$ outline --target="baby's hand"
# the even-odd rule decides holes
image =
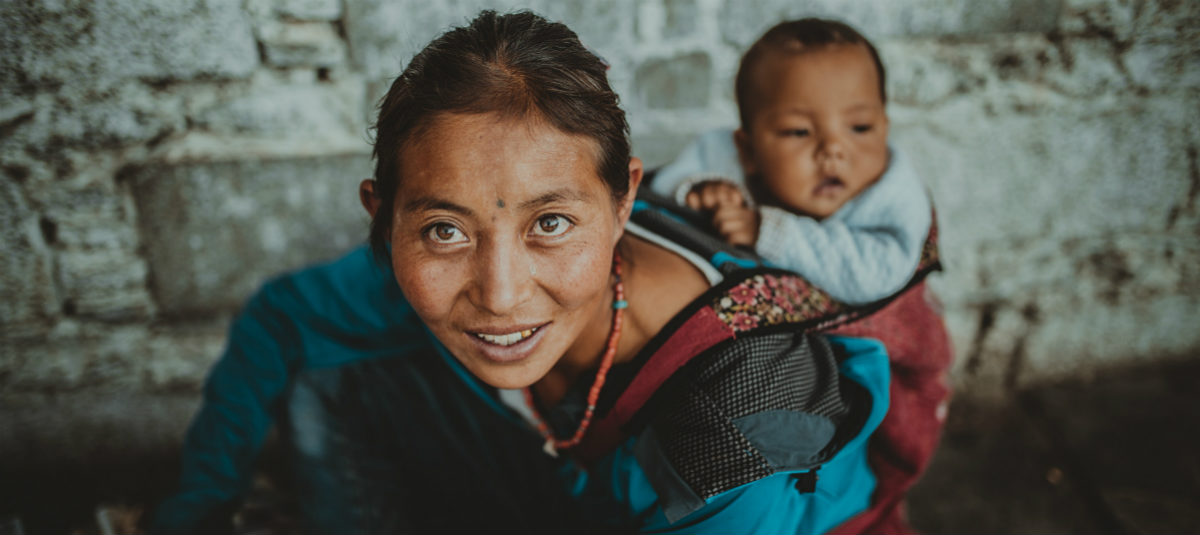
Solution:
[[[722,237],[731,244],[752,247],[756,243],[759,224],[759,214],[748,206],[739,188],[732,183],[721,181],[706,181],[695,186],[688,194],[685,199],[687,205],[692,208],[712,215],[712,225]]]

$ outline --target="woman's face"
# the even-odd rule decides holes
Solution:
[[[392,262],[397,282],[412,306],[438,339],[478,378],[498,388],[523,388],[541,379],[562,356],[570,352],[582,333],[605,321],[611,300],[610,278],[613,250],[621,235],[634,190],[619,207],[597,173],[597,144],[589,138],[565,134],[542,121],[504,118],[494,114],[473,115],[453,114],[439,116],[403,151],[391,234]]]

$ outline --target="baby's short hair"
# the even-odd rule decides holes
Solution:
[[[886,104],[886,87],[885,69],[876,49],[872,43],[852,27],[844,23],[832,20],[813,18],[805,18],[780,23],[770,29],[759,38],[742,57],[735,81],[735,93],[743,129],[749,129],[752,112],[748,104],[753,88],[752,71],[769,52],[798,53],[823,46],[845,44],[864,44],[869,52],[877,70],[881,100]]]

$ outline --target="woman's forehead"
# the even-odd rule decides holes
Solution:
[[[511,198],[507,203],[521,203],[523,198],[543,196],[549,191],[575,190],[569,197],[590,197],[593,190],[602,191],[605,186],[598,173],[598,143],[585,136],[566,134],[544,121],[505,117],[498,114],[444,114],[427,123],[417,138],[406,144],[400,156],[398,192],[404,197],[411,198],[434,195],[438,197],[470,197],[474,194],[504,194]]]

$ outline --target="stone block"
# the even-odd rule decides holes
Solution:
[[[1007,391],[1002,386],[1014,387],[1081,374],[1106,366],[1152,358],[1184,355],[1200,346],[1200,333],[1188,326],[1200,299],[1200,248],[1188,234],[1127,233],[1057,241],[1050,239],[1020,243],[983,243],[966,264],[947,268],[950,276],[938,283],[939,294],[948,304],[947,321],[962,361],[955,377],[975,390],[1000,395]]]
[[[632,151],[635,156],[641,158],[647,170],[655,169],[673,161],[687,144],[695,137],[691,135],[682,135],[672,132],[665,132],[657,131],[644,134],[635,134],[632,138]]]
[[[374,0],[365,0],[346,3],[345,25],[352,57],[356,65],[370,78],[394,78],[400,74],[411,58],[434,38],[451,27],[467,23],[471,15],[465,9],[455,10],[450,4],[438,2]]]
[[[308,22],[330,22],[337,21],[342,17],[343,11],[342,2],[338,0],[246,0],[245,9],[258,26],[269,21]]]
[[[58,277],[61,285],[64,312],[68,314],[114,320],[145,319],[153,312],[153,306],[146,287],[147,277],[147,266],[143,259],[128,251],[116,250],[69,251],[58,253]]]
[[[1117,54],[1112,43],[1105,39],[1068,39],[1059,44],[1061,53],[1053,65],[1046,69],[1044,77],[1045,82],[1056,90],[1072,97],[1092,98],[1115,93],[1124,95],[1130,92],[1130,78],[1120,65],[1121,59]],[[1053,53],[1047,52],[1048,56],[1055,57]]]
[[[274,66],[287,67],[327,67],[341,64],[346,56],[345,45],[331,24],[324,22],[286,22],[272,21],[263,24],[259,29],[259,33],[263,47],[266,62]]]
[[[1140,86],[1156,92],[1176,91],[1200,88],[1200,32],[1189,39],[1151,40],[1138,40],[1121,54],[1121,64],[1134,82]],[[1192,97],[1192,104],[1200,103],[1200,98]]]
[[[725,2],[719,16],[721,32],[725,40],[743,50],[774,24],[786,20],[807,17],[822,17],[845,21],[871,39],[898,36],[925,36],[970,37],[995,33],[1030,32],[1049,32],[1057,27],[1062,0],[1006,0],[990,2],[977,2],[970,0],[921,0],[906,2],[875,0],[849,3],[836,0],[766,0],[749,9],[744,3]]]
[[[1136,3],[1119,0],[1063,0],[1060,29],[1063,33],[1073,36],[1083,35],[1092,37],[1105,36],[1119,40],[1126,40],[1135,28],[1136,14],[1140,6],[1145,6],[1147,2]]]
[[[128,195],[112,179],[119,167],[116,162],[99,155],[81,163],[76,158],[82,154],[63,154],[64,177],[53,182],[46,181],[30,185],[32,203],[40,210],[46,241],[54,245],[83,249],[136,249],[137,241],[132,225],[133,217]],[[89,163],[94,166],[80,168]]]
[[[153,90],[140,83],[133,82],[94,91],[85,89],[72,96],[69,91],[59,95],[46,126],[49,135],[72,145],[84,148],[105,148],[151,141],[185,129],[186,122],[179,100],[176,96]]]
[[[347,77],[327,82],[296,82],[272,80],[257,80],[251,85],[227,92],[210,102],[197,107],[193,114],[195,127],[216,134],[244,135],[274,139],[299,138],[321,138],[339,146],[352,145],[362,146],[368,123],[363,116],[364,86],[362,80],[355,77]],[[332,137],[341,139],[334,143]]]
[[[971,48],[965,45],[948,50],[939,42],[928,40],[894,40],[880,41],[876,45],[886,69],[888,98],[889,104],[924,107],[937,105],[954,96],[965,94],[987,83],[987,76],[971,66],[977,62]]]
[[[582,43],[600,55],[614,61],[617,56],[628,52],[633,42],[634,27],[631,14],[636,13],[636,2],[629,0],[616,0],[601,2],[585,0],[536,0],[527,4],[512,2],[514,6],[528,5],[530,9],[552,21],[562,22],[577,33]],[[467,14],[468,19],[475,14]],[[517,9],[509,6],[508,10]]]
[[[934,194],[943,226],[944,243],[952,250],[968,243],[984,243],[994,239],[1088,236],[1117,231],[1157,231],[1165,228],[1170,213],[1190,191],[1188,154],[1190,123],[1196,121],[1196,111],[1181,109],[1175,100],[1123,101],[1119,107],[1102,102],[1060,106],[1038,116],[1005,115],[992,116],[976,102],[947,106],[902,118],[893,115],[893,142],[906,151]]]
[[[951,46],[932,40],[888,40],[880,43],[880,54],[887,68],[890,103],[906,106],[930,107],[939,106],[954,98],[969,98],[985,103],[996,113],[1032,113],[1050,110],[1062,103],[1081,98],[1124,97],[1133,92],[1114,45],[1105,39],[1077,38],[1054,42],[1042,35],[1022,34],[1013,36],[996,36]]]
[[[664,0],[665,18],[661,36],[667,39],[685,37],[693,34],[699,26],[699,13],[700,9],[695,0]]]
[[[507,0],[492,2],[474,0],[452,3],[419,1],[364,0],[346,3],[345,22],[352,58],[368,78],[393,78],[399,74],[410,59],[433,39],[453,27],[468,24],[482,9],[492,9],[502,13],[524,9],[529,9],[550,19],[563,22],[577,32],[582,42],[605,57],[628,49],[633,40],[632,15],[636,10],[632,0],[597,2],[582,0],[537,0],[522,2]]]
[[[0,25],[12,29],[0,43],[0,70],[16,73],[19,82],[35,85],[52,85],[84,82],[92,86],[124,78],[139,78],[157,80],[186,80],[201,77],[241,77],[250,74],[258,65],[258,53],[250,25],[239,0],[195,0],[175,2],[156,2],[149,0],[107,0],[95,1],[70,0],[62,2],[6,2],[0,9]]]
[[[56,315],[59,307],[54,281],[50,254],[46,249],[37,216],[26,207],[17,183],[6,177],[0,181],[0,332],[5,337],[25,333]]]
[[[357,154],[329,157],[146,165],[126,171],[133,186],[155,295],[161,311],[168,315],[183,315],[235,309],[266,277],[340,254],[366,239],[367,219],[358,201],[357,183],[372,173],[369,157]]]
[[[708,55],[702,52],[696,52],[676,57],[647,60],[638,67],[634,77],[638,100],[647,107],[655,109],[676,109],[701,108],[708,105],[711,91],[712,79],[711,61]]]
[[[152,328],[138,325],[115,326],[87,321],[63,320],[54,325],[45,338],[17,343],[11,348],[12,356],[5,365],[0,365],[0,385],[5,392],[53,393],[79,391],[102,392],[143,392],[198,394],[209,368],[221,353],[225,338],[224,329],[214,323]]]
[[[11,113],[20,113],[7,122],[1,121],[6,135],[1,142],[6,152],[29,150],[46,159],[62,149],[88,150],[110,149],[140,144],[150,144],[186,128],[186,121],[179,98],[175,95],[152,89],[139,81],[120,81],[97,87],[83,83],[66,86],[54,93],[44,92],[33,96],[24,102],[32,107],[24,112],[19,104]]]
[[[341,0],[275,0],[275,11],[286,18],[308,21],[332,21],[340,19],[343,13]]]

